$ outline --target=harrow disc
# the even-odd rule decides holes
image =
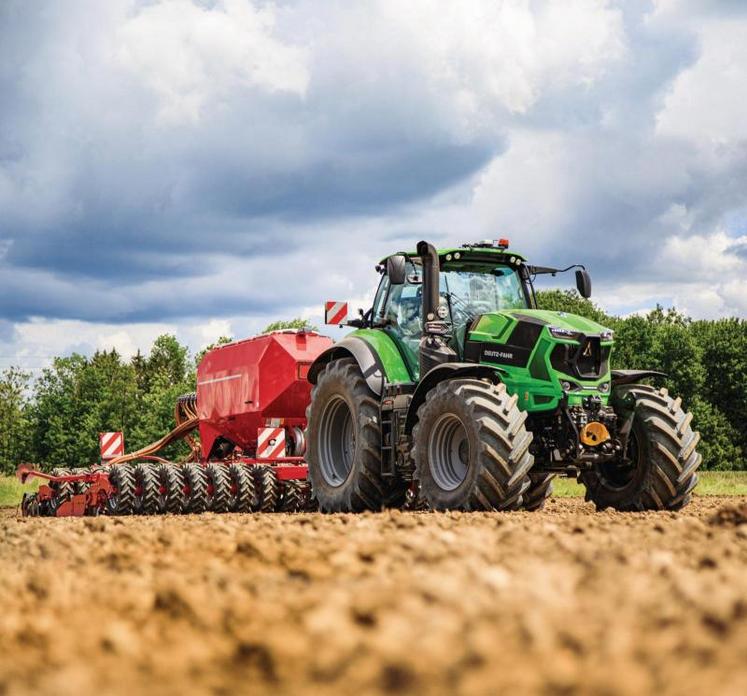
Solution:
[[[40,516],[42,512],[40,503],[38,499],[38,494],[34,493],[24,493],[21,505],[21,509],[23,517],[29,517]]]
[[[183,466],[183,471],[186,494],[186,503],[184,507],[184,512],[193,513],[203,513],[207,508],[207,480],[204,467],[198,464],[188,463]]]
[[[227,498],[229,511],[234,512],[250,512],[258,507],[258,498],[254,478],[250,470],[245,466],[236,463],[228,464],[227,471],[229,482],[229,489]]]
[[[261,512],[270,512],[275,510],[278,502],[279,494],[279,483],[275,472],[271,466],[263,465],[256,465],[253,472],[258,493],[258,505],[257,510]]]
[[[154,472],[158,485],[158,510],[160,514],[168,513],[173,514],[179,514],[184,511],[187,501],[185,493],[185,485],[183,472],[181,466],[174,464],[166,463],[162,463],[154,467]]]
[[[129,515],[133,513],[135,493],[134,467],[129,463],[117,465],[111,467],[109,473],[109,481],[113,489],[112,493],[108,499],[106,508],[109,515]]]
[[[207,485],[207,489],[206,504],[207,510],[217,513],[229,512],[229,503],[228,498],[230,491],[230,481],[226,466],[222,464],[211,462],[205,468],[205,474]]]
[[[142,515],[154,515],[160,513],[158,501],[159,488],[158,481],[154,471],[154,467],[149,462],[138,462],[133,468],[134,491],[133,504],[133,514]]]

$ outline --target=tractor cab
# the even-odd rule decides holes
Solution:
[[[524,260],[520,255],[504,253],[508,245],[508,239],[495,243],[487,242],[439,251],[438,300],[434,317],[442,324],[448,344],[460,360],[464,358],[466,336],[469,328],[480,316],[505,310],[532,308],[532,294],[524,264]],[[378,267],[382,276],[374,301],[370,324],[387,332],[400,348],[415,379],[419,376],[419,349],[425,322],[423,312],[423,262],[416,253],[394,255],[383,260]]]

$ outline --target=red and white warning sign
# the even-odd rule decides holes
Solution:
[[[325,306],[325,324],[341,324],[346,319],[348,312],[348,306],[347,302],[326,301]]]
[[[258,429],[257,459],[272,459],[285,457],[285,429],[282,427],[267,427]]]
[[[124,440],[122,432],[108,432],[99,434],[100,440],[100,454],[102,460],[111,460],[124,454]]]

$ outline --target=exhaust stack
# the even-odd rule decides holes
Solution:
[[[440,302],[439,287],[440,268],[438,255],[433,245],[425,241],[420,241],[417,245],[417,253],[421,260],[423,269],[422,316],[423,333],[419,347],[420,380],[437,365],[455,361],[458,357],[455,351],[446,343],[450,337],[450,325],[438,317],[438,310]]]

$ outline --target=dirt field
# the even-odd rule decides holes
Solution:
[[[632,694],[651,693],[743,694],[747,692],[747,516],[744,498],[699,498],[681,514],[597,513],[578,499],[555,499],[543,513],[479,514],[387,513],[357,516],[286,515],[161,518],[18,519],[12,511],[4,511],[0,520],[0,694],[147,693],[167,694],[252,692],[295,693],[488,693],[503,692]]]

